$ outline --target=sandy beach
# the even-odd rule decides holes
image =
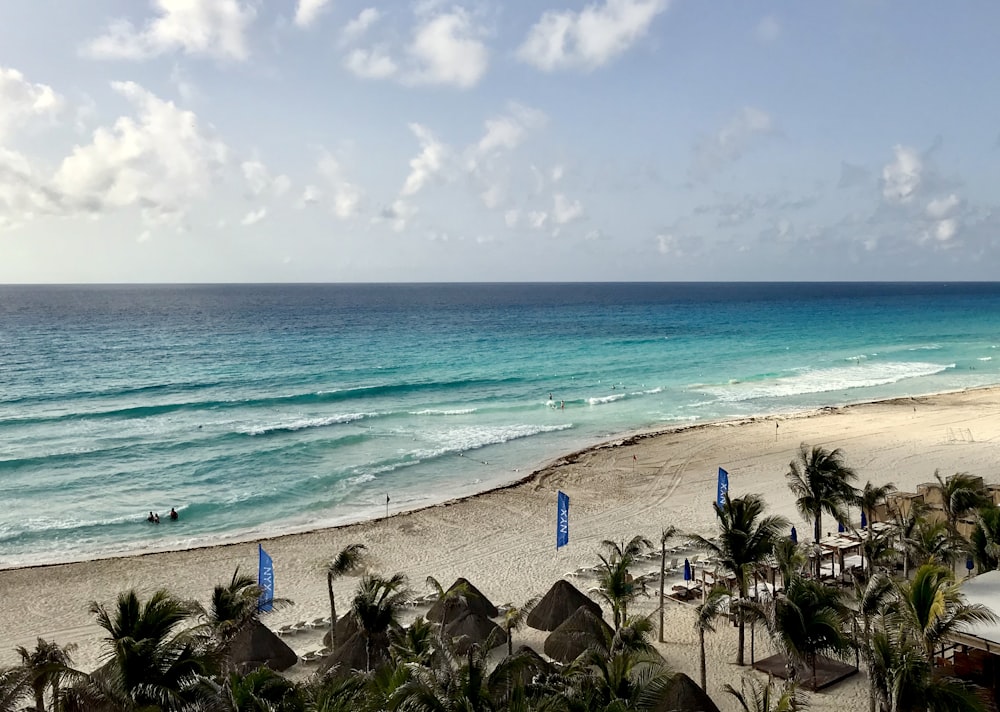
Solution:
[[[262,541],[276,564],[276,594],[296,604],[265,618],[270,627],[329,615],[323,562],[348,543],[361,542],[369,548],[372,570],[406,573],[415,592],[424,593],[428,574],[447,585],[464,575],[496,603],[520,603],[545,590],[568,571],[594,563],[599,542],[642,534],[657,542],[661,528],[673,524],[685,532],[710,535],[714,532],[713,500],[718,466],[728,469],[733,496],[751,492],[764,494],[771,512],[788,516],[801,532],[812,531],[796,512],[784,477],[800,443],[841,449],[863,483],[891,481],[906,491],[933,479],[935,468],[946,474],[964,470],[1000,482],[1000,387],[828,409],[813,413],[710,424],[619,438],[589,450],[562,457],[519,484],[455,502],[364,523]],[[0,588],[7,611],[0,617],[1,663],[15,663],[14,645],[33,646],[36,637],[79,646],[73,658],[81,669],[92,669],[99,661],[101,632],[87,611],[89,601],[111,602],[119,591],[132,587],[145,594],[163,586],[178,596],[206,601],[213,586],[228,580],[236,566],[249,573],[256,572],[256,542],[116,559],[0,571]],[[697,642],[691,609],[682,604],[667,605],[667,643],[659,647],[670,664],[697,679]],[[723,709],[734,709],[720,689],[726,681],[737,686],[741,670],[735,666],[735,630],[720,622],[718,633],[709,636],[709,692]],[[861,675],[813,697],[813,710],[860,709],[865,705],[866,688]],[[557,553],[554,538],[555,500],[557,489],[571,497],[570,545]],[[339,609],[346,610],[355,581],[349,578],[336,582]],[[299,653],[318,646],[318,632],[288,639]],[[530,630],[516,634],[515,642],[542,642],[542,635]],[[656,606],[652,598],[643,600],[635,612],[652,612]],[[758,637],[758,657],[768,647],[765,639]]]

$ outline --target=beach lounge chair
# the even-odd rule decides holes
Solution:
[[[292,624],[291,624],[281,626],[276,632],[276,635],[281,636],[292,634],[297,632]]]

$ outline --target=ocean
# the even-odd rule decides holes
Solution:
[[[389,512],[421,507],[519,479],[554,457],[631,431],[979,387],[1000,381],[1000,284],[809,284],[569,284],[98,286],[1,286],[0,294],[0,566],[7,567],[245,540],[382,516]],[[150,510],[161,514],[159,526],[145,522]],[[172,506],[181,514],[175,523],[164,516]]]

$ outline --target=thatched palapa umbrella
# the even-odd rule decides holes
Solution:
[[[654,712],[720,712],[719,708],[707,694],[689,677],[682,673],[676,673],[673,680],[654,708]]]
[[[456,620],[462,616],[462,612],[467,610],[486,618],[493,618],[499,615],[497,607],[481,592],[465,578],[458,578],[447,590],[444,597],[436,602],[428,611],[425,617],[428,621],[440,622],[443,618],[448,621]],[[452,592],[464,587],[465,591],[461,596],[449,596]]]
[[[334,651],[322,659],[318,669],[321,674],[326,673],[336,667],[339,675],[346,675],[354,670],[361,671],[367,670],[368,661],[364,632],[359,630],[348,638]],[[389,646],[387,638],[379,636],[373,638],[370,664],[372,669],[377,669],[389,661]]]
[[[446,626],[445,631],[447,636],[452,639],[455,651],[460,655],[464,655],[473,644],[488,644],[490,649],[505,644],[507,640],[507,636],[503,629],[488,618],[467,610],[461,617]]]
[[[599,619],[603,616],[599,605],[567,581],[560,579],[549,590],[541,600],[537,603],[528,616],[526,622],[529,627],[545,631],[553,631],[569,618],[582,606],[589,608]]]
[[[238,633],[230,643],[229,652],[231,660],[238,669],[254,669],[262,665],[276,671],[281,672],[293,666],[298,660],[296,653],[280,638],[262,623],[255,620]]]
[[[613,629],[587,606],[580,606],[570,617],[549,634],[544,645],[544,653],[554,659],[564,663],[572,661],[589,648],[599,644],[608,645],[614,634]]]

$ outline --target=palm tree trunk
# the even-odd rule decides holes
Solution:
[[[664,643],[664,588],[665,566],[666,548],[664,539],[662,544],[661,555],[660,583],[659,588],[659,642]]]
[[[44,687],[40,687],[34,691],[35,702],[35,706],[36,712],[46,712],[44,701]],[[54,699],[54,705],[56,702]]]
[[[330,650],[336,649],[336,628],[337,618],[335,604],[335,599],[333,589],[333,574],[328,571],[327,576],[328,593],[331,613],[330,626]]]
[[[820,547],[820,543],[822,536],[822,510],[815,511],[814,526],[814,544],[816,548],[816,574],[817,580],[821,578],[822,566],[822,551]]]
[[[745,666],[744,656],[745,634],[745,625],[742,616],[740,616],[738,622],[738,648],[737,665],[741,666]]]
[[[705,633],[704,629],[699,629],[700,657],[700,681],[701,689],[707,693],[706,664],[705,637]]]

